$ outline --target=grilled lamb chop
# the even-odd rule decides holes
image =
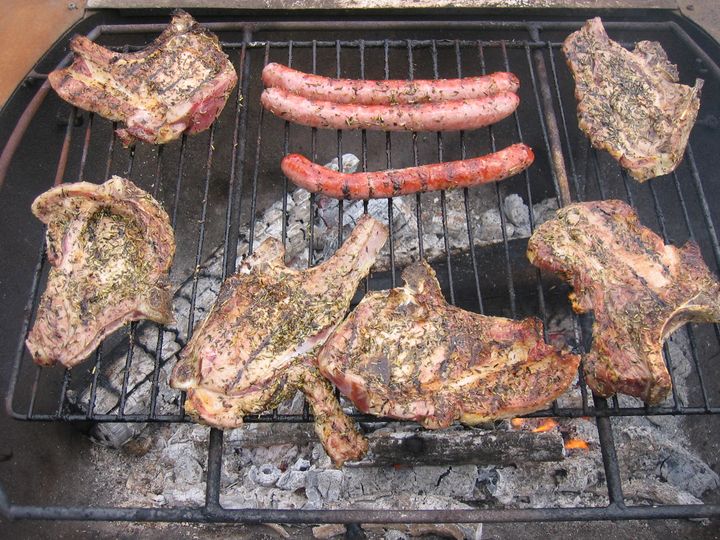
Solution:
[[[367,442],[343,412],[328,382],[319,375],[316,365],[316,354],[334,328],[339,324],[346,313],[359,282],[367,275],[387,237],[386,227],[368,215],[363,217],[342,247],[329,259],[319,266],[302,271],[285,266],[283,245],[275,239],[265,240],[253,254],[245,260],[238,272],[223,283],[216,302],[181,354],[170,381],[172,388],[187,390],[186,412],[196,419],[220,428],[234,428],[242,425],[244,416],[273,408],[294,395],[298,388],[304,393],[313,410],[316,431],[328,454],[338,466],[348,459],[358,459],[367,451]]]
[[[52,365],[58,361],[68,369],[81,362],[96,348],[102,339],[129,321],[147,319],[166,324],[173,322],[171,307],[172,298],[167,277],[175,251],[174,235],[168,216],[156,200],[128,180],[115,176],[101,185],[82,182],[55,187],[37,197],[32,206],[33,213],[47,225],[47,257],[52,266],[33,327],[26,342],[35,362],[42,365]]]
[[[575,95],[578,102],[579,127],[585,132],[596,148],[607,150],[639,182],[673,171],[680,162],[699,109],[702,80],[697,79],[694,87],[678,84],[678,67],[670,63],[665,52],[658,42],[639,41],[632,53],[608,37],[599,18],[589,19],[581,30],[570,35],[564,42],[563,49],[576,83]]]
[[[67,68],[56,70],[47,76],[51,85],[63,99],[83,109],[95,112],[110,120],[125,122],[126,127],[115,132],[127,147],[137,138],[155,144],[163,144],[178,138],[185,132],[192,134],[205,130],[220,113],[237,81],[237,75],[227,56],[223,53],[216,36],[204,29],[188,14],[181,10],[175,10],[170,24],[152,44],[138,52],[124,54],[113,52],[81,36],[75,36],[69,44],[75,55],[73,64]]]
[[[430,429],[447,427],[456,420],[469,424],[515,416],[543,408],[565,391],[577,373],[579,357],[556,349],[543,342],[541,321],[531,318],[521,321],[485,316],[460,309],[446,303],[433,270],[426,262],[418,262],[403,271],[405,287],[369,293],[327,341],[318,358],[321,373],[329,379],[363,412],[402,419],[411,419]]]
[[[690,242],[680,249],[666,244],[651,230],[641,225],[635,211],[624,202],[611,200],[573,204],[558,211],[555,218],[538,227],[528,243],[528,257],[533,264],[561,275],[575,290],[569,295],[574,309],[577,313],[594,312],[593,338],[592,347],[584,362],[587,383],[597,394],[607,396],[620,392],[641,398],[649,405],[659,404],[671,391],[671,380],[662,357],[662,348],[665,337],[687,322],[720,322],[720,285],[705,264],[697,244]]]

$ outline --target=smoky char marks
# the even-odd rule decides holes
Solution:
[[[341,173],[313,163],[300,154],[290,154],[284,157],[281,163],[281,167],[286,176],[297,185],[313,193],[319,193],[329,197],[351,199],[383,198],[422,192],[473,187],[486,183],[499,181],[517,174],[531,165],[534,160],[534,154],[531,148],[523,144],[515,144],[496,152],[476,158],[400,169],[372,172]]]
[[[633,52],[629,51],[608,37],[599,18],[590,20],[578,31],[567,37],[562,48],[575,81],[579,125],[595,147],[608,151],[637,180],[641,182],[673,171],[682,159],[687,141],[698,112],[703,81],[698,78],[693,88],[679,83],[677,67],[670,63],[665,52],[658,42],[644,41],[637,43]]]
[[[574,310],[580,313],[592,311],[594,315],[592,348],[584,363],[587,382],[599,395],[606,396],[619,392],[639,397],[652,405],[660,403],[671,391],[671,380],[661,353],[665,337],[688,321],[709,322],[720,321],[720,285],[703,261],[697,245],[690,243],[681,248],[665,245],[660,237],[641,224],[635,211],[622,201],[611,200],[574,204],[560,210],[554,219],[539,226],[529,241],[528,257],[535,266],[561,274],[573,287],[571,298]]]
[[[174,234],[167,215],[157,201],[126,179],[114,177],[101,185],[84,182],[59,186],[39,196],[33,204],[33,213],[47,225],[47,245],[48,259],[52,266],[27,345],[36,363],[50,365],[59,362],[66,367],[72,367],[86,358],[104,337],[128,322],[147,318],[162,323],[172,323],[171,299],[167,277],[175,251]]]
[[[343,245],[332,257],[319,266],[301,271],[285,266],[283,245],[275,239],[266,240],[243,263],[237,273],[226,280],[209,314],[195,331],[172,373],[171,386],[187,391],[186,412],[200,421],[222,428],[240,427],[244,415],[262,412],[271,409],[300,390],[305,394],[315,414],[316,430],[328,453],[336,463],[359,457],[367,447],[365,440],[342,410],[329,384],[317,374],[316,354],[330,333],[345,315],[359,283],[368,273],[387,236],[387,228],[370,216],[363,216]]]
[[[405,287],[369,293],[328,340],[319,357],[320,370],[362,411],[376,415],[415,420],[430,429],[445,427],[457,420],[469,424],[518,415],[543,408],[567,389],[576,374],[579,358],[546,345],[542,336],[542,324],[536,318],[519,321],[476,314],[451,306],[444,300],[434,273],[426,262],[412,264],[403,273]]]
[[[118,135],[127,146],[137,138],[151,143],[162,144],[178,138],[183,132],[194,133],[206,129],[219,114],[237,81],[237,76],[231,63],[213,34],[204,29],[185,12],[177,9],[170,24],[153,43],[138,52],[126,53],[113,52],[81,36],[74,37],[70,45],[75,57],[70,67],[54,71],[49,76],[50,83],[63,99],[83,109],[95,112],[111,120],[124,122],[126,126],[118,130]]]

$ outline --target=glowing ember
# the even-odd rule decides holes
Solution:
[[[511,423],[512,427],[517,428],[521,427],[525,422],[525,420],[521,418],[513,418],[512,420],[511,418]]]
[[[573,438],[566,441],[564,445],[565,449],[578,449],[589,450],[589,446],[587,442],[581,439],[577,439]]]
[[[541,424],[532,430],[532,432],[537,433],[541,433],[549,431],[558,425],[556,421],[551,418],[546,418]]]

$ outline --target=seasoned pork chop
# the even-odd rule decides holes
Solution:
[[[95,112],[108,119],[126,123],[125,127],[116,131],[126,146],[132,144],[136,138],[155,144],[163,144],[178,138],[185,132],[192,134],[205,130],[220,113],[237,81],[237,75],[227,56],[223,53],[216,36],[204,29],[182,10],[176,10],[169,26],[151,45],[138,52],[124,54],[111,51],[82,36],[75,36],[69,44],[75,55],[73,64],[67,68],[56,70],[48,76],[51,85],[63,99],[83,109]]]
[[[611,200],[572,204],[558,211],[555,218],[539,226],[529,240],[528,257],[533,264],[561,275],[574,289],[570,296],[574,310],[579,313],[594,312],[592,347],[584,362],[587,384],[602,397],[619,392],[642,398],[649,405],[659,404],[671,391],[671,380],[662,357],[663,341],[670,333],[689,321],[706,322],[720,322],[720,285],[705,264],[697,245],[691,241],[681,248],[664,244],[661,238],[649,229],[641,225],[635,211],[622,201]]]
[[[521,321],[485,316],[460,309],[445,302],[433,270],[426,262],[412,264],[403,273],[404,287],[369,293],[327,341],[318,358],[321,373],[333,382],[361,411],[375,415],[414,420],[431,429],[447,427],[456,420],[469,424],[515,416],[540,409],[549,404],[569,387],[577,372],[580,357],[554,349],[543,342],[541,321],[531,318]]]
[[[318,374],[315,356],[327,337],[343,318],[359,283],[368,273],[387,237],[387,227],[367,215],[361,218],[349,238],[332,257],[319,266],[302,271],[285,266],[282,243],[269,238],[244,262],[238,272],[226,280],[210,313],[196,330],[172,373],[171,386],[187,391],[186,412],[201,421],[220,428],[233,428],[243,425],[243,416],[271,409],[301,390],[312,407],[317,432],[328,454],[336,464],[361,457],[367,451],[367,443],[340,407],[328,382]]]
[[[47,225],[47,257],[52,266],[27,345],[36,363],[50,366],[57,362],[69,368],[81,362],[96,348],[102,339],[129,321],[147,319],[163,323],[172,323],[171,298],[167,277],[175,251],[174,235],[168,216],[156,200],[128,180],[115,176],[101,185],[83,182],[58,186],[37,197],[32,206],[33,213]]]
[[[575,80],[578,109],[579,126],[588,136],[596,148],[607,150],[637,180],[641,182],[673,171],[681,160],[699,109],[702,80],[696,80],[694,88],[679,83],[678,68],[670,63],[665,52],[658,42],[642,41],[637,43],[632,53],[608,37],[599,18],[593,18],[564,41],[563,50]]]

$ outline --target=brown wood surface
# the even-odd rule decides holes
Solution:
[[[0,18],[0,89],[0,108],[2,106],[42,55],[76,22],[83,17],[85,0],[3,0]]]

